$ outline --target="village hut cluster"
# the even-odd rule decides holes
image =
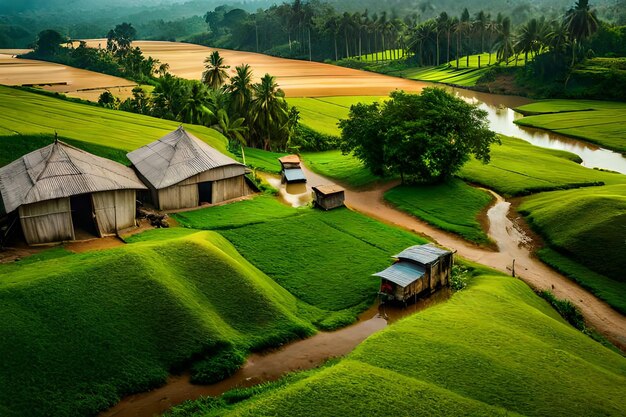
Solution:
[[[224,155],[181,128],[127,155],[134,166],[129,167],[89,153],[56,139],[52,144],[25,155],[0,169],[0,215],[13,216],[19,223],[26,242],[31,245],[78,240],[115,235],[124,229],[136,226],[137,199],[160,210],[192,208],[205,203],[214,204],[248,195],[253,192],[245,177],[247,171],[244,165]]]
[[[406,303],[416,298],[420,295],[432,293],[439,288],[448,286],[453,262],[453,253],[430,244],[411,246],[393,257],[396,262],[384,270],[373,275],[381,278],[380,293],[390,300]]]

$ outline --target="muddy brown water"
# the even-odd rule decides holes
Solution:
[[[311,369],[321,365],[329,359],[343,356],[349,353],[367,337],[399,319],[418,312],[447,300],[451,293],[449,289],[442,289],[425,298],[420,299],[406,308],[390,305],[381,305],[377,302],[369,309],[360,315],[359,320],[353,325],[331,332],[320,332],[310,338],[296,341],[274,350],[250,355],[241,369],[232,376],[218,383],[209,385],[195,385],[190,383],[188,374],[171,376],[165,385],[152,391],[128,396],[112,408],[100,414],[100,417],[142,417],[159,415],[170,408],[187,400],[210,396],[217,396],[234,388],[248,387],[265,382],[276,380],[290,372]]]

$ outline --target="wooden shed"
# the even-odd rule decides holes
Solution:
[[[430,244],[411,246],[393,257],[397,261],[385,270],[373,275],[381,278],[380,292],[387,295],[390,299],[405,302],[423,293],[433,293],[437,288],[448,286],[453,262],[453,253]]]
[[[312,187],[314,200],[315,205],[325,210],[328,210],[344,206],[345,196],[345,190],[337,185],[322,185],[318,186]]]
[[[176,130],[156,141],[134,151],[127,155],[140,177],[146,184],[150,190],[149,202],[153,204],[156,209],[171,210],[196,207],[204,203],[214,204],[244,196],[253,193],[245,179],[246,167],[242,164],[216,150],[198,138],[189,133],[181,126]]]
[[[300,159],[298,155],[288,155],[277,159],[279,159],[280,164],[281,162],[282,174],[281,178],[282,182],[291,183],[306,182],[307,180],[301,167],[301,163]]]
[[[136,201],[136,190],[146,189],[132,169],[115,162],[91,154],[60,141],[54,143],[24,156],[0,169],[0,190],[5,210],[8,214],[17,210],[24,235],[29,244],[49,243],[112,235],[121,230],[135,225]]]

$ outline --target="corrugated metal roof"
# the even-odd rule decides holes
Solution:
[[[140,181],[132,169],[116,162],[103,158],[94,155],[60,141],[56,141],[50,145],[32,152],[5,166],[0,169],[0,192],[6,212],[11,212],[21,205],[86,193],[124,189],[146,189],[145,185]]]
[[[306,178],[303,171],[302,170],[298,168],[293,168],[295,169],[285,169],[284,172],[285,178],[287,182],[291,182],[306,181]]]
[[[327,195],[343,192],[345,191],[343,188],[337,185],[330,184],[328,185],[324,185],[316,186],[312,187],[313,190],[320,193],[320,194]]]
[[[403,287],[405,287],[423,277],[425,273],[425,269],[418,265],[408,262],[397,262],[383,271],[372,275],[377,276],[385,279]]]
[[[404,250],[400,253],[392,257],[400,259],[405,259],[416,262],[426,265],[431,263],[435,261],[444,255],[452,253],[451,252],[437,247],[431,244],[427,244],[423,245],[418,245],[410,247]]]
[[[157,189],[169,187],[197,174],[216,168],[232,165],[244,165],[218,151],[188,132],[182,126],[158,140],[127,154],[129,159],[140,173]]]

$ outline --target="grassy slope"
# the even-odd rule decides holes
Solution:
[[[626,231],[626,184],[538,194],[525,199],[519,210],[526,215],[531,225],[545,237],[549,245],[558,251],[600,274],[618,281],[622,284],[613,289],[610,303],[620,307],[621,311],[626,311],[626,284],[624,272],[626,268],[626,243],[624,239]],[[586,286],[599,290],[604,288],[604,281],[595,279],[594,275],[583,275],[581,278]]]
[[[335,180],[350,187],[360,187],[369,185],[377,181],[381,180],[381,178],[371,173],[369,169],[365,168],[359,160],[351,155],[343,155],[339,150],[330,150],[332,151],[304,153],[302,157],[308,167],[315,172],[319,174]]]
[[[485,232],[484,232],[478,219],[478,215],[493,201],[493,197],[488,192],[469,186],[465,182],[455,179],[446,183],[427,186],[400,186],[392,189],[385,194],[385,199],[399,208],[437,227],[460,235],[466,239],[479,244],[487,244],[491,241]]]
[[[91,143],[125,151],[130,151],[158,139],[178,127],[178,122],[165,120],[136,114],[75,103],[41,95],[0,86],[0,136],[8,136],[16,134],[31,135],[46,134],[51,135],[56,131],[60,136],[77,140],[82,142]],[[227,153],[225,138],[215,130],[200,126],[185,125],[185,128],[220,151]]]
[[[563,189],[581,186],[596,185],[603,182],[607,184],[619,184],[625,181],[624,176],[585,168],[572,161],[576,156],[567,152],[547,149],[534,146],[520,139],[502,137],[502,146],[494,145],[491,149],[491,162],[485,165],[475,160],[468,162],[459,173],[460,177],[471,182],[480,184],[506,195],[523,195],[542,191]]]
[[[509,277],[484,275],[476,278],[467,289],[455,294],[449,301],[407,318],[370,337],[345,359],[334,365],[312,373],[305,378],[274,388],[235,405],[222,405],[211,412],[200,412],[195,416],[251,416],[262,415],[285,416],[295,415],[320,416],[351,415],[383,416],[446,415],[527,415],[531,416],[622,415],[626,412],[626,359],[569,326],[542,300],[520,281]]]
[[[305,125],[321,133],[338,136],[341,134],[337,124],[340,119],[347,119],[349,111],[351,105],[359,103],[365,103],[369,104],[384,99],[384,97],[372,96],[352,96],[348,97],[332,97],[310,98],[289,98],[288,101],[290,105],[297,107],[300,112],[301,122]]]
[[[0,266],[0,328],[3,338],[0,348],[0,380],[7,382],[0,391],[0,409],[3,415],[60,416],[89,415],[115,403],[120,395],[147,389],[164,381],[172,367],[183,364],[193,356],[205,354],[219,342],[231,343],[242,349],[248,349],[310,333],[313,328],[297,317],[296,299],[243,259],[224,238],[212,232],[201,232],[170,239],[159,238],[110,250],[73,255],[56,252],[37,262],[22,262]]]
[[[409,246],[426,241],[398,228],[387,226],[344,208],[328,212],[304,208],[298,209],[288,208],[270,197],[262,197],[246,202],[247,206],[239,205],[208,208],[176,215],[181,224],[195,228],[217,229],[234,244],[244,257],[300,299],[318,308],[335,311],[354,308],[350,321],[361,310],[372,302],[378,283],[371,274],[390,265],[390,255]],[[239,221],[229,226],[226,216],[234,212]]]
[[[626,118],[626,103],[585,100],[546,100],[520,107],[516,110],[529,115],[515,122],[521,125],[542,128],[566,135],[582,139],[626,154],[626,126],[624,122]]]

